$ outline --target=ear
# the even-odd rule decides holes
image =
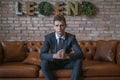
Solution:
[[[66,29],[67,25],[65,22],[65,27]]]

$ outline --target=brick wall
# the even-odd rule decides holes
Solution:
[[[76,35],[77,40],[108,40],[113,39],[120,40],[120,0],[88,0],[86,1],[90,1],[94,4],[99,8],[99,11],[95,17],[89,18],[80,15],[78,16],[64,16],[66,17],[68,28],[65,30]],[[15,1],[20,1],[23,5],[24,3],[29,0],[0,0],[0,40],[15,40],[19,41],[24,40],[22,41],[29,40],[44,40],[44,35],[45,35],[53,31],[53,26],[52,28],[53,23],[52,22],[54,14],[49,17],[46,17],[39,14],[40,15],[34,16],[29,16],[27,15],[19,16],[15,14]],[[54,5],[56,1],[60,1],[58,0],[45,0],[47,1]],[[43,0],[30,0],[28,1],[33,1],[39,3]],[[73,0],[81,3],[82,0]],[[64,2],[68,0],[66,0],[59,0]]]

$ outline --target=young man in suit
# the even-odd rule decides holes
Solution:
[[[43,47],[41,51],[41,61],[42,59],[41,66],[42,70],[44,75],[46,79],[47,80],[56,80],[54,75],[53,74],[53,70],[60,69],[72,69],[73,71],[72,70],[71,80],[79,80],[80,75],[82,71],[82,63],[81,58],[82,60],[83,55],[82,51],[77,42],[75,36],[69,33],[65,32],[65,28],[67,27],[65,17],[62,15],[56,15],[54,18],[53,22],[54,24],[54,28],[55,32],[53,32],[45,36],[45,39]],[[75,51],[73,52],[75,53],[71,53],[71,50]]]

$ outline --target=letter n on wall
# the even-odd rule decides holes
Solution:
[[[66,4],[66,11],[67,9],[66,14],[68,15],[72,15],[72,11],[74,15],[78,15],[79,13],[79,3],[75,1],[73,5],[73,3],[68,1]]]

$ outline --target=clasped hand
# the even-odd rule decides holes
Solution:
[[[60,50],[55,54],[53,54],[53,58],[56,59],[69,59],[69,57],[62,48],[61,50]]]

